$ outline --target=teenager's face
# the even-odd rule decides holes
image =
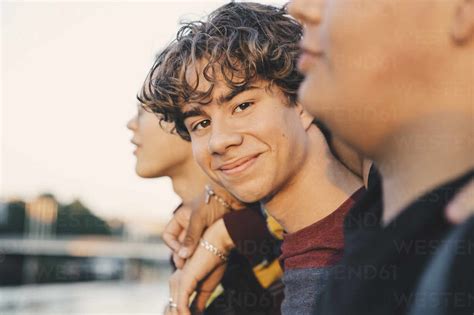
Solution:
[[[240,200],[246,202],[254,202],[273,195],[286,184],[297,178],[299,170],[306,157],[307,144],[306,133],[300,115],[301,107],[297,106],[290,107],[283,93],[277,88],[268,88],[266,82],[257,82],[247,90],[227,98],[232,91],[225,86],[219,85],[214,88],[212,101],[206,105],[188,103],[184,105],[182,109],[185,116],[185,124],[191,136],[194,156],[198,163],[211,179],[219,183]],[[201,77],[199,89],[206,90],[209,83]]]
[[[437,87],[448,66],[445,46],[448,39],[449,21],[445,17],[450,1],[376,0],[293,0],[288,10],[305,25],[304,34],[301,45],[304,51],[299,62],[299,68],[306,75],[299,91],[300,102],[313,115],[324,122],[336,136],[340,137],[363,153],[370,156],[376,155],[378,150],[383,148],[384,140],[404,124],[421,116],[421,108],[430,100],[432,89]]]
[[[193,157],[190,143],[183,140],[180,137],[169,132],[172,128],[172,124],[162,121],[161,126],[158,118],[155,114],[145,110],[139,105],[137,114],[132,117],[126,126],[133,132],[132,143],[137,146],[134,152],[136,159],[136,172],[140,177],[149,178],[168,176],[174,172],[189,159]]]

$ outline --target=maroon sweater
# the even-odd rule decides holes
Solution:
[[[366,189],[361,188],[352,195],[352,196],[339,206],[340,207],[324,218],[292,234],[285,234],[282,246],[282,254],[280,258],[282,260],[285,270],[303,268],[309,268],[331,266],[338,262],[343,255],[344,241],[343,225],[344,219],[350,209]]]
[[[280,259],[284,268],[283,282],[285,286],[285,298],[282,305],[282,314],[286,315],[301,314],[314,314],[317,298],[323,291],[328,280],[331,268],[342,258],[344,246],[343,222],[345,217],[357,200],[359,200],[365,191],[365,188],[361,188],[329,215],[322,219],[294,233],[285,235],[282,246],[282,254]]]

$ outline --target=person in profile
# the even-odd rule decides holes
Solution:
[[[466,217],[462,223],[454,225],[447,219],[446,212],[449,202],[473,180],[474,154],[473,131],[474,87],[474,2],[469,0],[435,1],[415,1],[397,0],[359,1],[329,0],[325,1],[293,0],[289,7],[289,13],[306,25],[299,68],[306,75],[299,91],[299,98],[305,108],[323,122],[335,136],[339,137],[363,155],[373,160],[381,174],[379,197],[382,202],[378,228],[359,242],[354,250],[347,253],[318,304],[317,314],[471,314],[474,308],[474,255],[466,244],[473,244],[474,217]],[[365,207],[362,199],[354,208],[362,216],[371,209]],[[370,267],[371,275],[356,273]]]

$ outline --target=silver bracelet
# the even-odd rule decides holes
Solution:
[[[216,247],[205,240],[201,238],[200,241],[200,246],[204,247],[205,249],[221,259],[223,262],[227,262],[228,258],[228,255],[227,255]]]
[[[205,201],[206,204],[209,204],[211,197],[213,197],[223,206],[228,209],[232,210],[232,209],[229,203],[228,203],[221,197],[217,195],[214,191],[209,185],[205,185],[206,198]]]

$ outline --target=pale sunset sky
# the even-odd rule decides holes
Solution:
[[[69,202],[78,197],[97,214],[107,219],[116,218],[130,222],[164,222],[170,218],[171,212],[181,201],[173,192],[168,178],[152,180],[140,179],[134,172],[135,159],[132,154],[131,133],[124,125],[136,110],[136,94],[152,63],[154,55],[175,36],[180,20],[199,19],[227,1],[1,1],[1,59],[0,198],[19,197],[28,200],[43,192],[51,192],[62,202]],[[287,1],[257,1],[259,2],[281,5]]]

